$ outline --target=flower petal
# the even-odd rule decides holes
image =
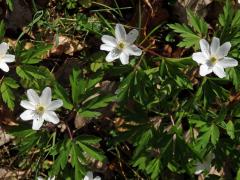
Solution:
[[[92,180],[101,180],[101,177],[97,176]]]
[[[115,38],[111,36],[107,35],[103,35],[101,39],[103,43],[104,43],[110,46],[116,47],[117,46],[117,42]]]
[[[27,89],[27,96],[30,102],[31,102],[35,105],[39,103],[39,97],[35,91],[33,89],[29,89],[28,91]]]
[[[10,71],[9,70],[9,66],[4,62],[1,62],[0,65],[0,69],[1,69],[6,72]]]
[[[93,178],[93,173],[90,171],[88,171],[84,178],[84,180],[92,180]]]
[[[202,52],[206,58],[209,58],[210,54],[209,44],[205,39],[201,39],[200,42],[200,47]]]
[[[139,56],[142,54],[142,50],[135,45],[130,45],[132,46],[129,46],[126,48],[124,50],[125,53],[130,55]]]
[[[109,62],[115,61],[114,60],[119,58],[120,56],[121,51],[117,49],[112,49],[114,50],[110,51],[106,57],[106,61]]]
[[[212,72],[212,68],[208,66],[205,64],[204,64],[200,66],[199,74],[202,76],[206,76],[206,75],[211,73]]]
[[[132,30],[127,34],[126,41],[130,44],[131,44],[136,41],[137,38],[139,34],[138,30],[134,29]]]
[[[223,67],[216,65],[213,67],[213,70],[214,74],[220,78],[224,78],[226,75],[226,74]]]
[[[0,44],[0,55],[5,55],[7,52],[9,48],[9,45],[7,43],[3,42]]]
[[[31,110],[35,110],[35,108],[34,104],[31,103],[31,102],[24,100],[23,100],[20,102],[20,106],[24,107],[26,109]]]
[[[122,52],[120,55],[120,60],[123,65],[130,63],[129,62],[129,55],[126,53]]]
[[[53,111],[62,106],[63,106],[63,101],[61,100],[54,100],[54,102],[53,100],[47,108],[48,111]]]
[[[34,111],[30,110],[25,110],[22,114],[21,112],[20,118],[25,121],[32,120],[34,115]]]
[[[124,26],[121,24],[116,24],[115,29],[115,36],[118,42],[119,41],[125,41],[126,39],[126,32]]]
[[[222,68],[234,67],[238,65],[238,61],[232,58],[226,57],[222,58],[224,59],[218,61],[217,63],[218,65],[224,67]]]
[[[222,58],[228,55],[228,53],[231,47],[231,43],[229,42],[225,42],[224,44],[219,47],[216,53],[216,55],[218,58]]]
[[[16,61],[15,60],[15,55],[7,54],[2,58],[2,61],[9,63]]]
[[[46,106],[47,106],[51,103],[52,95],[51,88],[50,87],[46,87],[43,91],[40,97],[40,103]]]
[[[220,42],[219,38],[213,37],[211,44],[210,49],[212,55],[215,55],[217,51],[220,46]]]
[[[193,60],[199,64],[205,64],[207,61],[207,59],[205,55],[201,52],[195,52],[197,53],[193,53],[192,58]]]
[[[57,115],[54,111],[46,111],[43,115],[43,119],[45,119],[45,120],[54,124],[60,123],[58,122],[60,121]]]
[[[38,118],[34,118],[32,128],[34,130],[39,130],[43,124],[44,120],[42,117],[36,117]]]
[[[100,50],[108,51],[112,51],[114,48],[114,47],[107,44],[103,44],[100,46]]]

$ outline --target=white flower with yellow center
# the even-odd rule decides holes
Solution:
[[[31,120],[33,120],[32,130],[39,130],[45,120],[54,124],[55,124],[59,123],[59,119],[57,115],[54,111],[58,108],[62,106],[63,104],[62,100],[57,100],[51,101],[52,97],[51,88],[47,87],[43,90],[43,91],[40,97],[39,97],[37,93],[32,89],[27,90],[27,96],[29,100],[30,101],[22,100],[20,104],[20,105],[26,109],[20,116],[22,120],[26,121]]]
[[[100,49],[105,51],[109,51],[108,55],[106,56],[106,60],[107,62],[111,62],[119,58],[122,64],[128,64],[129,62],[129,57],[130,55],[139,56],[142,54],[142,50],[137,47],[137,46],[133,44],[135,40],[136,40],[139,33],[138,32],[136,29],[131,30],[127,35],[126,32],[122,24],[116,24],[115,31],[115,37],[107,35],[103,35],[101,39],[104,44],[103,43],[100,47]]]
[[[97,176],[94,178],[93,177],[93,173],[90,171],[88,171],[83,180],[101,180],[101,177]]]
[[[6,43],[4,42],[0,44],[0,69],[1,69],[6,72],[10,71],[9,70],[9,66],[6,64],[9,63],[14,62],[15,60],[15,56],[10,54],[7,54],[8,48],[9,50],[9,45]]]
[[[231,47],[231,46],[230,42],[226,42],[220,46],[220,42],[219,38],[213,37],[210,47],[208,42],[204,39],[200,39],[200,44],[201,52],[193,53],[192,58],[195,61],[199,64],[201,64],[199,72],[201,76],[205,76],[208,74],[212,73],[212,72],[220,78],[222,78],[226,76],[226,74],[223,68],[234,67],[238,65],[238,61],[232,58],[228,57],[226,57]]]

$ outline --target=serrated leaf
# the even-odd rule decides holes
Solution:
[[[40,62],[43,57],[52,47],[52,45],[40,44],[36,44],[35,46],[31,48],[26,50],[22,50],[20,53],[20,57],[22,65],[23,64],[35,64]]]
[[[17,89],[19,86],[15,80],[9,77],[2,79],[1,87],[0,88],[3,101],[7,104],[8,108],[12,110],[14,109],[15,95],[12,90],[13,89]]]
[[[17,66],[16,71],[16,72],[19,76],[20,77],[24,79],[30,80],[39,79],[45,79],[47,78],[45,74],[44,76],[42,69],[41,71],[41,68],[47,68],[45,67],[38,67],[30,65],[20,65],[22,66]]]
[[[67,109],[72,110],[73,106],[71,102],[68,97],[68,93],[67,95],[66,91],[60,84],[56,83],[55,83],[54,87],[54,91],[57,97],[61,99],[63,102],[63,107]]]
[[[226,128],[227,133],[230,137],[232,139],[236,138],[235,137],[235,130],[233,122],[231,121],[232,120],[228,121]]]
[[[211,135],[211,141],[213,145],[216,145],[219,139],[220,134],[219,129],[215,124],[212,124],[210,129]]]
[[[86,144],[82,143],[79,141],[77,141],[77,144],[88,154],[92,157],[100,161],[104,161],[106,158],[103,154],[102,152],[95,148]]]
[[[190,24],[191,24],[195,31],[199,33],[199,34],[202,38],[207,34],[208,28],[208,24],[203,20],[204,19],[194,14],[193,11],[189,10],[187,10],[188,19]]]

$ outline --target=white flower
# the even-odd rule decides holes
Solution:
[[[48,176],[47,180],[55,180],[55,176],[51,177],[53,178],[49,177]],[[36,178],[38,179],[36,180],[44,180],[44,178],[40,176]]]
[[[57,100],[51,101],[52,97],[51,88],[47,87],[43,90],[43,91],[40,97],[38,96],[36,92],[32,89],[27,90],[27,96],[29,100],[30,101],[22,100],[20,104],[20,105],[26,109],[20,116],[22,120],[26,121],[29,120],[33,120],[32,130],[39,130],[45,120],[49,122],[51,122],[55,124],[59,123],[59,119],[55,112],[54,111],[58,108],[62,106],[63,104],[62,100]]]
[[[1,69],[6,72],[10,71],[9,70],[9,68],[7,64],[8,63],[10,63],[15,61],[15,56],[10,54],[7,54],[8,48],[9,50],[9,45],[6,43],[4,42],[0,44],[0,69]]]
[[[195,171],[195,175],[199,175],[200,174],[204,171],[208,171],[208,173],[211,167],[211,162],[215,157],[215,156],[211,151],[206,157],[203,162],[197,162],[196,166],[194,167],[196,168]]]
[[[200,47],[202,52],[193,53],[192,58],[195,61],[199,64],[201,64],[199,72],[201,76],[205,76],[208,74],[212,73],[212,72],[220,78],[222,78],[226,76],[226,74],[223,68],[234,67],[238,65],[238,61],[232,58],[228,57],[226,57],[231,47],[231,46],[230,42],[226,42],[222,45],[220,47],[220,42],[219,38],[213,37],[210,47],[209,44],[205,39],[201,39],[200,42]]]
[[[142,50],[137,47],[137,46],[133,44],[135,40],[136,40],[139,33],[138,32],[136,29],[131,30],[127,35],[126,32],[122,24],[116,24],[115,31],[115,36],[116,38],[113,37],[108,35],[103,35],[101,39],[104,44],[103,43],[100,47],[100,49],[105,51],[109,51],[108,55],[106,56],[106,60],[107,62],[111,62],[119,58],[122,64],[128,64],[129,62],[129,57],[130,55],[139,56],[142,54]]]
[[[97,176],[94,178],[93,177],[93,173],[90,171],[88,171],[83,180],[101,180],[101,177]]]

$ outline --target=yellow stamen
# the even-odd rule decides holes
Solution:
[[[217,58],[213,57],[211,57],[210,60],[212,64],[216,64],[217,60]]]
[[[37,113],[39,114],[43,114],[45,110],[45,108],[41,105],[37,105],[36,110]]]
[[[118,49],[123,49],[125,46],[126,45],[122,42],[121,42],[119,43],[118,44]]]

